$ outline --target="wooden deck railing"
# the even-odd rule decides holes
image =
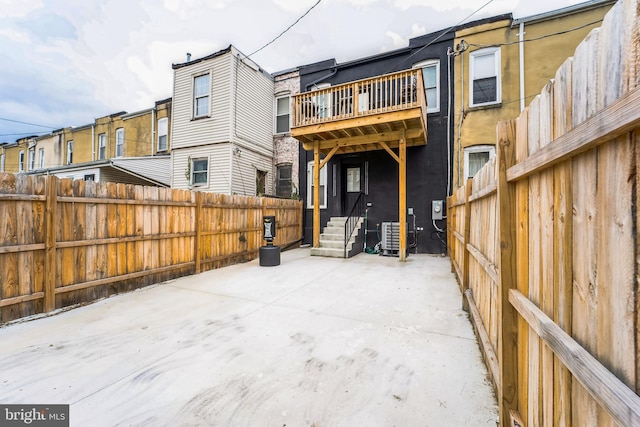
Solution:
[[[293,97],[293,121],[292,127],[298,127],[324,123],[374,114],[378,114],[418,107],[422,106],[426,114],[426,100],[421,69],[414,69],[361,80],[299,94]]]

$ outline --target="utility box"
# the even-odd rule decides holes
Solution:
[[[263,237],[267,244],[259,248],[260,266],[275,266],[280,265],[280,246],[273,246],[273,241],[276,235],[276,221],[275,216],[263,216]]]
[[[444,216],[444,204],[443,200],[433,200],[432,203],[432,220],[442,220]]]

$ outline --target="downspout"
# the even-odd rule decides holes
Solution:
[[[461,134],[462,124],[464,117],[464,77],[465,79],[464,70],[464,56],[463,51],[460,52],[461,64],[461,106],[459,122],[458,128],[457,143],[458,147],[457,164],[457,170],[458,174],[457,179],[458,186],[461,186],[461,179],[460,158],[462,149],[461,148]]]
[[[151,111],[151,156],[155,155],[154,154],[154,150],[155,132],[155,114],[156,108],[154,105],[154,107]]]
[[[447,77],[448,83],[447,104],[447,192],[446,194],[447,196],[451,195],[451,162],[452,164],[451,155],[451,122],[452,124],[451,116],[452,110],[451,73],[451,62],[452,58],[456,54],[450,46],[447,51]]]
[[[520,89],[520,111],[523,111],[525,107],[525,90],[524,71],[525,73],[524,64],[524,22],[520,22],[519,33],[519,67]]]
[[[305,86],[305,91],[309,91],[311,87],[324,80],[333,76],[337,73],[337,66],[332,68],[332,71],[325,75],[309,83]]]
[[[92,161],[96,160],[95,159],[95,134],[94,136],[95,128],[95,124],[92,124],[91,131],[91,141],[92,157]]]

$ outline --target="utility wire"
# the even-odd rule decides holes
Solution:
[[[441,38],[446,34],[454,29],[463,23],[468,19],[474,15],[479,12],[495,0],[489,0],[487,2],[457,23],[443,31],[436,37],[424,46],[419,49],[400,62],[383,74],[387,74],[420,52],[433,44]]]
[[[577,27],[553,33],[548,34],[533,38],[520,41],[516,41],[503,43],[489,44],[475,44],[469,43],[468,46],[481,47],[495,47],[506,46],[510,45],[535,41],[559,35],[567,34],[568,33],[579,30],[592,25],[602,22],[602,19],[594,21]]]
[[[278,35],[270,41],[258,49],[247,56],[248,59],[250,57],[262,50],[268,46],[273,43],[287,32],[316,7],[322,0],[317,0],[315,4],[314,4],[302,15],[293,23]]]
[[[5,121],[22,124],[28,125],[45,128],[52,129],[56,129],[55,127],[38,124],[31,123],[17,120],[0,117],[1,122],[2,121]]]

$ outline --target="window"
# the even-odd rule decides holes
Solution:
[[[349,167],[346,172],[347,192],[360,192],[360,167]]]
[[[74,144],[73,140],[67,142],[67,164],[72,164],[73,162],[73,148]]]
[[[119,128],[117,129],[116,130],[116,157],[122,157],[124,153],[124,130],[123,128]]]
[[[1,154],[0,155],[0,172],[5,172],[5,154],[3,153]]]
[[[101,133],[98,137],[98,142],[99,140],[98,147],[98,151],[99,149],[98,156],[98,160],[102,160],[106,158],[106,135],[105,133]]]
[[[316,109],[316,113],[317,117],[322,118],[327,118],[332,116],[332,95],[330,91],[325,91],[319,95],[315,96],[312,101]],[[331,87],[330,83],[323,83],[315,86],[313,90],[327,89]]]
[[[196,159],[191,159],[191,184],[194,186],[202,186],[208,183],[208,158],[198,158]]]
[[[292,194],[292,164],[284,164],[276,166],[276,196],[281,197],[290,198]]]
[[[24,172],[25,160],[25,155],[24,150],[21,150],[19,153],[19,159],[18,172]]]
[[[28,170],[31,171],[35,169],[35,146],[34,148],[30,148],[28,151]]]
[[[40,148],[39,151],[39,167],[40,169],[44,168],[44,157],[45,153],[44,148]]]
[[[159,152],[168,151],[168,118],[162,118],[158,120],[158,134],[157,151]]]
[[[501,102],[501,84],[500,71],[501,67],[500,52],[499,48],[489,48],[476,51],[470,54],[470,79],[472,83],[470,86],[470,94],[471,106],[475,106],[495,104]]]
[[[307,188],[308,192],[307,201],[307,208],[313,208],[314,204],[313,195],[314,194],[313,187],[314,175],[313,171],[314,167],[314,162],[312,161],[308,163],[307,170]],[[325,165],[320,171],[320,209],[326,209],[327,191],[326,185],[327,181],[327,168]]]
[[[476,146],[468,147],[464,149],[464,175],[465,181],[469,178],[473,178],[478,171],[492,158],[495,156],[495,147],[491,145],[480,145]]]
[[[256,170],[256,196],[262,196],[266,194],[266,188],[267,174],[268,174],[266,171]]]
[[[84,175],[84,180],[87,181],[95,181],[95,174],[88,174]]]
[[[276,98],[276,133],[285,133],[290,131],[290,97],[288,96]]]
[[[414,65],[414,68],[421,68],[422,70],[427,106],[427,113],[440,112],[440,107],[439,103],[440,99],[440,88],[439,84],[440,80],[440,62],[437,60],[428,60]]]
[[[200,117],[209,116],[209,106],[210,84],[210,75],[205,73],[205,75],[201,75],[194,78],[194,100],[193,105],[195,118]]]

